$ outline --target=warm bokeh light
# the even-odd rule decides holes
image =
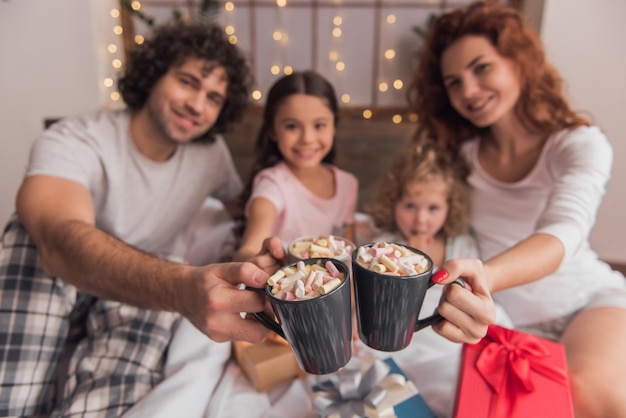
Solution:
[[[336,51],[330,51],[329,54],[329,60],[333,61],[337,61],[339,58],[339,53]]]
[[[112,78],[108,77],[103,80],[103,82],[104,86],[108,88],[113,86],[114,81],[113,80]]]
[[[116,92],[112,92],[110,95],[111,100],[116,101],[118,101],[120,99],[120,95],[119,92],[115,91]]]
[[[343,21],[341,16],[335,16],[333,19],[333,24],[337,26],[338,26],[342,25]]]
[[[387,23],[392,24],[394,24],[396,21],[396,16],[393,14],[389,14],[386,19]]]
[[[398,90],[402,89],[403,85],[403,81],[399,79],[396,79],[393,83],[393,87]]]
[[[341,96],[341,101],[346,104],[350,102],[351,98],[349,94],[346,93]]]
[[[372,111],[369,109],[364,109],[362,113],[364,119],[370,119],[373,115]]]
[[[115,53],[117,50],[117,46],[114,44],[109,44],[107,47],[108,52],[111,53]]]
[[[332,30],[332,35],[337,38],[342,36],[342,29],[337,27]]]
[[[397,114],[392,117],[392,121],[394,124],[398,124],[402,122],[402,116],[398,114]]]
[[[123,30],[123,28],[121,26],[117,25],[113,27],[113,32],[117,35],[118,35],[122,34]]]
[[[260,90],[254,90],[251,95],[254,100],[260,100],[262,98],[262,94]]]
[[[121,68],[122,64],[121,60],[117,59],[114,59],[112,62],[112,66],[117,69]]]
[[[289,75],[293,73],[293,67],[288,65],[283,68],[283,70],[284,74]]]
[[[270,72],[274,75],[278,75],[280,72],[280,67],[277,65],[273,65],[272,67],[271,65]]]
[[[272,36],[275,41],[278,41],[282,39],[282,34],[279,30],[273,32]]]
[[[235,31],[234,26],[230,25],[229,25],[224,28],[225,32],[227,35],[231,35],[234,34]]]
[[[279,7],[285,7],[287,4],[286,0],[276,0],[276,5]]]
[[[234,3],[230,1],[228,1],[224,3],[224,7],[226,11],[230,11],[229,12],[234,10]]]
[[[234,45],[235,43],[236,45],[238,41],[238,37],[235,35],[230,35],[228,39],[230,43]]]
[[[410,113],[408,116],[408,120],[411,122],[417,122],[419,119],[418,114],[414,113]]]
[[[341,61],[338,61],[335,66],[337,71],[344,71],[345,67],[345,63]]]
[[[387,49],[384,53],[385,58],[390,60],[394,58],[395,58],[396,53],[394,49]]]
[[[139,1],[133,1],[131,4],[131,8],[134,10],[139,10],[141,7],[141,5]]]
[[[142,35],[137,34],[139,35],[135,35],[134,40],[136,44],[144,44],[142,43],[146,40],[145,39]]]
[[[386,92],[388,89],[388,84],[385,82],[381,82],[378,87],[381,92]]]
[[[117,9],[115,8],[110,11],[110,15],[114,18],[118,18],[120,15],[120,11]]]

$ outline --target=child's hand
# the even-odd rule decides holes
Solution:
[[[280,239],[276,237],[271,237],[264,240],[261,251],[255,256],[248,260],[249,261],[255,264],[269,274],[273,273],[284,265],[285,257],[286,256],[284,247]]]

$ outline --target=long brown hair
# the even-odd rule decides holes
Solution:
[[[450,104],[441,73],[441,58],[444,51],[452,44],[464,36],[473,35],[483,36],[488,39],[500,55],[514,61],[520,68],[521,90],[519,99],[515,106],[514,111],[521,124],[531,133],[547,136],[561,129],[589,125],[588,121],[571,109],[562,92],[563,81],[556,69],[547,62],[542,44],[519,11],[492,1],[488,2],[479,1],[440,16],[435,20],[428,33],[420,54],[420,62],[408,92],[409,104],[418,115],[419,121],[416,137],[426,136],[432,138],[455,159],[459,157],[458,148],[463,142],[485,133],[488,128],[478,128],[461,116]]]
[[[298,94],[313,96],[323,99],[334,115],[334,125],[337,126],[339,118],[339,109],[335,91],[331,83],[315,71],[308,70],[299,72],[294,72],[279,79],[273,84],[269,91],[264,109],[262,125],[258,133],[255,146],[255,159],[244,189],[238,200],[237,222],[245,223],[244,211],[246,204],[252,193],[253,189],[254,179],[259,172],[266,168],[271,167],[284,160],[284,157],[280,151],[277,144],[270,135],[273,129],[275,116],[279,107],[286,98]],[[321,162],[333,165],[336,152],[335,141],[333,141],[332,147]],[[244,229],[237,227],[236,234],[242,234]]]

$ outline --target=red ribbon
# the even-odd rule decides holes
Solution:
[[[521,393],[528,393],[534,391],[533,372],[538,373],[561,384],[567,385],[568,375],[565,367],[561,367],[550,362],[551,353],[542,343],[541,339],[532,335],[493,325],[488,328],[487,334],[477,345],[483,347],[476,361],[476,368],[495,394],[491,399],[489,418],[510,417],[514,411],[516,394]]]

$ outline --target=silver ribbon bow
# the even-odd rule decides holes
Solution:
[[[320,417],[325,418],[331,416],[341,418],[366,417],[366,406],[376,410],[386,397],[389,389],[394,386],[405,386],[406,378],[400,374],[389,374],[390,366],[381,360],[375,359],[372,365],[364,372],[351,368],[346,368],[334,374],[327,380],[318,385],[313,395],[312,403],[315,411]],[[394,417],[393,407],[383,411],[377,411],[379,417]]]

